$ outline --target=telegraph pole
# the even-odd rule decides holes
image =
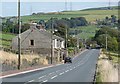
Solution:
[[[70,11],[72,11],[72,2],[70,2]]]
[[[66,56],[68,56],[68,52],[67,45],[68,40],[67,37],[68,34],[67,33],[68,33],[67,28],[66,26],[66,45],[65,44],[66,48]]]
[[[54,53],[53,42],[53,18],[51,18],[51,65],[53,62]]]
[[[20,70],[21,60],[21,47],[20,42],[21,44],[20,39],[21,27],[21,23],[20,19],[21,21],[20,16],[20,0],[18,0],[18,25],[19,29],[18,40],[18,70]]]
[[[79,42],[78,31],[77,32],[77,54],[79,50]]]
[[[65,2],[65,11],[67,11],[67,0]]]
[[[108,46],[107,41],[107,30],[106,33],[106,53],[107,51],[107,44]]]
[[[111,1],[109,0],[109,11],[111,9],[110,4],[111,6]]]

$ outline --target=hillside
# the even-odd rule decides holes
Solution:
[[[102,19],[106,17],[107,16],[111,17],[109,16],[114,15],[118,16],[116,15],[118,15],[118,10],[86,10],[82,11],[83,10],[79,11],[72,11],[57,13],[46,14],[42,14],[27,16],[22,16],[22,21],[25,22],[29,22],[31,20],[35,21],[39,21],[41,19],[45,20],[45,21],[51,18],[51,17],[60,18],[58,19],[63,18],[80,17],[84,17],[88,20],[86,21],[93,21],[97,19]]]
[[[110,10],[108,9],[114,10],[118,10],[118,6],[114,6],[110,7],[105,7],[93,8],[85,9],[81,11],[83,11],[96,10]]]
[[[94,8],[88,9],[76,11],[64,11],[60,12],[46,13],[35,14],[26,16],[21,16],[22,21],[23,23],[27,23],[31,21],[31,20],[34,21],[38,22],[40,19],[41,21],[41,19],[46,21],[50,19],[52,17],[61,19],[59,18],[64,18],[79,17],[84,17],[86,18],[88,22],[93,22],[97,19],[102,19],[106,17],[106,16],[111,17],[111,15],[114,15],[118,17],[118,9],[117,11],[118,7],[116,6],[115,6],[111,8],[113,9],[111,10],[106,9],[108,10],[105,9],[108,7]],[[95,35],[95,32],[97,28],[96,26],[87,26],[85,27],[80,27],[76,29],[83,31],[79,34],[79,36],[80,38],[84,39],[92,37]],[[2,38],[0,38],[0,42],[2,42],[3,46],[10,47],[11,43],[11,39],[16,35],[6,34],[0,34],[1,37],[2,35]],[[7,20],[5,19],[5,17],[3,21]],[[73,31],[75,30],[71,29],[69,29]],[[8,18],[7,16],[6,18]],[[15,20],[17,20],[16,18]]]
[[[34,15],[21,16],[22,22],[25,23],[32,21],[30,20],[35,21],[37,22],[42,19],[43,20],[47,21],[48,20],[52,17],[53,17],[61,19],[59,18],[64,18],[79,17],[84,17],[89,21],[93,21],[97,19],[102,19],[106,17],[107,16],[115,15],[118,16],[118,7],[117,6],[113,6],[112,8],[111,6],[112,10],[108,10],[108,7],[93,8],[81,10],[75,11],[68,11],[56,12],[44,13],[32,14]],[[3,19],[3,22],[9,17],[5,17],[6,19]]]
[[[15,35],[11,34],[0,33],[0,46],[7,47],[5,48],[10,48],[12,40],[13,37],[14,39]]]

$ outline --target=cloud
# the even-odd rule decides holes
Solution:
[[[110,2],[108,1],[115,2],[119,2],[120,0],[19,0],[22,2]],[[18,2],[18,0],[0,0],[3,2]]]

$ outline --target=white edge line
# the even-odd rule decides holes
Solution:
[[[29,71],[18,72],[20,73],[10,74],[10,75],[0,76],[0,80],[1,78],[6,78],[6,77],[15,76],[15,75],[20,75],[21,74],[29,73],[29,72],[37,71],[37,70],[46,69],[46,68],[54,67],[54,66],[58,66],[63,64],[56,64],[56,65],[52,65],[47,67],[39,68],[38,69],[29,70]],[[82,51],[80,54],[81,54],[87,50]],[[74,58],[78,57],[76,55]],[[79,55],[78,55],[79,56]]]
[[[61,65],[63,64],[55,64],[57,65],[53,65],[41,68],[31,70],[27,71],[25,71],[13,74],[2,76],[1,75],[0,79],[3,78],[4,78],[17,75],[23,74],[36,71],[39,70],[40,70],[52,67]]]

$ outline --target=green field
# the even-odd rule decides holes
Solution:
[[[36,21],[37,22],[42,19],[43,20],[47,21],[48,20],[53,17],[55,18],[62,19],[60,18],[65,18],[78,17],[86,15],[87,14],[67,14],[61,13],[63,14],[50,14],[38,15],[24,16],[21,17],[23,22],[26,23],[26,22],[30,22],[30,20]]]
[[[47,21],[48,20],[52,17],[60,19],[63,18],[79,17],[85,17],[89,23],[90,22],[95,21],[97,19],[103,19],[107,16],[110,17],[112,15],[116,15],[118,18],[118,11],[117,9],[109,10],[98,10],[100,9],[96,10],[90,10],[89,8],[89,10],[73,11],[59,12],[49,13],[37,15],[31,15],[25,16],[21,16],[21,19],[23,23],[29,23],[32,19],[32,21],[36,21],[37,22],[42,19],[43,20]],[[97,30],[99,29],[94,25],[88,25],[90,26],[85,26],[76,28],[76,29],[81,30],[82,30],[82,33],[79,34],[79,37],[83,39],[85,39],[89,38],[94,37],[96,29]],[[12,44],[10,42],[10,39],[11,41],[14,36],[15,38],[15,35],[9,34],[1,34],[0,32],[0,42],[3,42],[3,45],[8,45]],[[74,30],[73,28],[69,29],[74,31]],[[6,40],[1,40],[1,39],[5,39]],[[8,40],[9,40],[9,42],[5,41]],[[4,20],[5,22],[5,19]]]
[[[112,15],[116,15],[118,18],[118,11],[117,6],[113,6],[113,8],[112,6],[113,10],[107,10],[106,8],[106,10],[99,8],[95,9],[97,8],[90,9],[80,10],[75,11],[71,11],[57,12],[53,12],[42,14],[33,15],[21,16],[21,19],[23,23],[27,23],[31,21],[31,20],[37,22],[40,20],[45,20],[46,21],[53,17],[56,18],[61,19],[59,18],[64,18],[79,17],[84,17],[88,20],[86,21],[92,22],[90,21],[95,21],[97,19],[102,19],[106,17],[106,16],[110,17]],[[4,21],[2,22],[5,22],[5,20],[10,17],[5,17],[7,18],[2,20]]]
[[[12,40],[13,37],[15,37],[15,35],[11,34],[0,33],[0,39],[11,40]]]
[[[110,17],[112,15],[116,15],[118,18],[118,10],[87,10],[85,11],[72,11],[64,12],[56,13],[52,13],[37,15],[23,16],[21,18],[23,22],[23,23],[30,22],[30,20],[38,22],[40,19],[47,21],[48,20],[52,17],[58,18],[61,19],[59,18],[64,18],[79,17],[84,17],[88,20],[86,21],[95,21],[97,19],[102,19],[106,17],[106,16]]]
[[[81,30],[82,32],[78,34],[79,38],[83,39],[87,39],[93,37],[94,37],[96,30],[99,30],[99,28],[98,28],[94,25],[90,25],[86,26],[78,27],[77,30]],[[72,28],[69,30],[74,31],[74,29]]]
[[[2,45],[4,47],[10,47],[11,45],[12,38],[14,38],[16,36],[12,34],[6,34],[2,33],[4,34],[0,33],[0,47]]]

